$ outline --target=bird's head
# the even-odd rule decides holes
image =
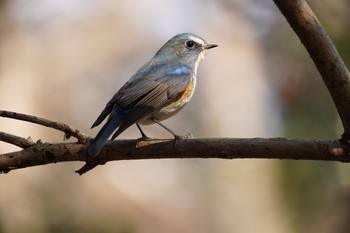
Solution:
[[[172,59],[178,59],[185,63],[193,63],[194,65],[198,65],[198,63],[204,56],[207,50],[219,46],[215,44],[210,44],[206,43],[204,39],[194,34],[190,33],[183,33],[175,36],[166,42],[159,50],[155,56],[165,61],[167,58]]]

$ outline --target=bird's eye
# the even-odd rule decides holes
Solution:
[[[186,46],[189,48],[193,48],[195,44],[194,41],[191,40],[186,42]]]

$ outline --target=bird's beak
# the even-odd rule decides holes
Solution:
[[[202,47],[206,50],[211,49],[219,46],[215,44],[206,44]]]

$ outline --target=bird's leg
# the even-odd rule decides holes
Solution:
[[[151,138],[146,135],[143,131],[138,123],[136,123],[137,126],[142,136],[142,137],[137,140],[140,141],[150,140]]]
[[[179,140],[186,139],[194,136],[191,135],[193,134],[190,134],[182,136],[177,134],[163,124],[161,122],[154,118],[151,118],[151,120],[159,125],[169,132],[174,136],[175,140]]]

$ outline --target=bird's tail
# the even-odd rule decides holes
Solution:
[[[106,123],[101,129],[97,135],[92,141],[88,149],[88,155],[92,157],[93,157],[97,156],[100,151],[105,144],[106,144],[108,139],[113,132],[119,127],[122,122],[123,114],[120,113],[117,109],[113,109]]]

